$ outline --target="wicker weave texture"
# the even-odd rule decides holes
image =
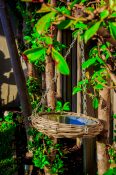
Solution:
[[[66,113],[41,113],[35,116],[32,116],[31,118],[32,122],[32,126],[38,130],[38,131],[43,133],[51,137],[60,138],[76,138],[89,137],[93,137],[98,135],[103,130],[103,126],[100,120],[97,119],[92,117],[81,114],[70,112]],[[59,116],[64,116],[64,118],[73,116],[79,118],[86,120],[86,125],[80,125],[70,124],[62,123],[64,122],[59,120]]]

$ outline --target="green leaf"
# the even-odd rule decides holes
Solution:
[[[37,10],[36,14],[37,13],[43,13],[50,12],[51,11],[51,7],[48,6],[44,3],[42,3],[41,9]]]
[[[46,33],[51,25],[52,22],[55,18],[56,12],[53,12],[53,11],[45,15],[41,18],[39,19],[36,25],[36,29],[39,34],[41,34]]]
[[[108,17],[109,13],[109,11],[105,9],[105,10],[100,13],[100,18],[102,19],[106,19],[104,18]]]
[[[113,38],[116,39],[116,22],[109,22],[110,33]]]
[[[87,25],[80,21],[81,22],[76,23],[75,28],[78,28],[83,30],[87,29]]]
[[[100,64],[104,64],[104,62],[101,58],[97,56],[96,59]]]
[[[116,114],[115,115],[114,113],[113,118],[116,119]]]
[[[45,56],[46,51],[45,53],[46,49],[44,48],[36,48],[34,49],[29,49],[24,52],[24,55],[26,55],[31,63],[33,63],[38,60],[41,59],[39,60],[44,60]]]
[[[53,42],[52,38],[48,36],[47,35],[44,39],[46,44],[49,45],[51,45]]]
[[[115,12],[111,14],[110,17],[112,18],[116,17],[116,12]]]
[[[65,59],[58,51],[53,48],[52,49],[52,57],[55,61],[56,67],[60,73],[65,75],[69,75],[70,72],[69,69],[67,62],[66,63]]]
[[[99,102],[97,98],[98,97],[94,97],[92,103],[94,109],[97,109],[98,107]]]
[[[94,86],[95,89],[103,89],[104,87],[104,86],[100,84],[96,84],[98,85]]]
[[[58,29],[61,29],[59,30],[64,29],[65,29],[71,26],[73,22],[73,20],[66,19],[68,20],[60,21],[62,22],[58,25]]]
[[[87,30],[86,31],[84,34],[84,38],[86,44],[87,42],[91,37],[95,35],[98,30],[101,23],[101,21],[100,21],[98,22],[97,22],[91,27]]]
[[[109,3],[111,10],[114,5],[114,1],[116,0],[109,0]]]
[[[78,87],[74,87],[73,90],[73,95],[74,95],[79,92],[82,91],[82,88],[77,86]]]
[[[70,102],[65,102],[65,104],[63,106],[63,110],[66,111],[70,111]]]
[[[96,61],[96,57],[94,58],[89,59],[82,64],[82,68],[85,69],[89,67],[95,63]]]

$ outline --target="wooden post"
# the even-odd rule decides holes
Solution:
[[[97,170],[96,155],[96,138],[86,138],[86,136],[83,140],[83,171],[84,175],[96,175]]]
[[[11,25],[8,13],[7,14],[7,10],[5,6],[5,2],[4,0],[0,0],[0,17],[2,24],[7,43],[9,51],[11,58],[11,63],[13,68],[15,79],[17,85],[20,101],[24,117],[25,116],[30,116],[31,114],[31,106],[30,104],[27,90],[26,85],[24,74],[22,69],[20,60],[17,49],[15,42],[15,40]],[[28,122],[28,120],[25,121]]]

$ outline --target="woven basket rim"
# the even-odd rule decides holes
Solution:
[[[103,125],[101,121],[97,118],[96,118],[86,115],[80,113],[70,112],[42,112],[31,116],[32,126],[38,130],[38,131],[42,132],[47,135],[59,138],[63,137],[74,138],[87,136],[87,135],[91,137],[98,135],[103,129]],[[85,119],[93,121],[93,123],[88,125],[80,125],[72,124],[60,123],[60,122],[49,119],[45,119],[47,118],[43,117],[49,115],[57,115],[68,116],[72,116],[76,117],[76,116],[80,118],[87,118]]]

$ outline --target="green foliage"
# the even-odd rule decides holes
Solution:
[[[110,32],[113,38],[116,39],[116,22],[109,22],[109,24]]]
[[[115,175],[116,173],[116,168],[110,168],[107,172],[102,175]]]
[[[2,118],[1,117],[0,126],[0,174],[3,175],[12,175],[16,170],[16,160],[14,160],[13,155],[14,154],[13,147],[13,141],[14,133],[16,125],[13,120],[13,115],[10,111],[7,115]]]
[[[97,109],[98,108],[98,104],[99,104],[98,98],[94,97],[92,103],[94,109]]]
[[[56,13],[53,11],[45,15],[41,18],[39,20],[36,25],[36,29],[39,34],[42,34],[47,33],[49,28],[50,28],[52,21],[54,21]]]
[[[99,28],[101,23],[101,21],[97,21],[99,22],[94,23],[94,25],[87,30],[84,35],[84,38],[86,44],[88,40],[95,35]]]
[[[24,52],[24,56],[25,54],[27,56],[29,61],[32,63],[33,63],[37,66],[41,64],[42,63],[44,63],[45,59],[46,49],[44,48],[32,48],[34,49],[29,49]]]
[[[59,112],[66,111],[70,111],[70,102],[66,102],[65,101],[64,106],[61,101],[57,101],[56,104],[55,111],[57,112],[61,111]]]
[[[29,132],[29,133],[32,137],[32,141],[29,142],[29,147],[33,152],[33,162],[35,166],[41,168],[39,169],[43,169],[45,166],[49,168],[51,174],[57,174],[64,171],[63,167],[64,165],[62,159],[64,156],[61,149],[61,145],[57,144],[54,144],[52,140],[47,136],[40,132],[36,131],[36,130],[31,128]]]
[[[56,67],[60,73],[64,74],[65,75],[69,75],[69,68],[65,60],[62,55],[53,48],[52,49],[52,57],[55,61]]]

